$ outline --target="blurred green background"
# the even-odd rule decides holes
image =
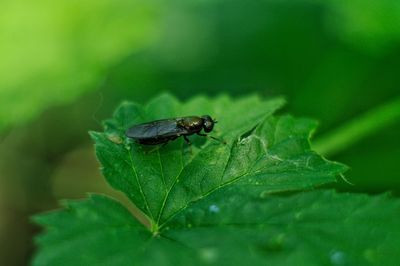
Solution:
[[[161,92],[169,91],[183,100],[197,94],[215,95],[226,93],[235,96],[256,93],[266,98],[284,94],[289,103],[283,111],[320,120],[320,127],[314,137],[317,141],[363,114],[392,103],[382,116],[368,116],[365,120],[380,125],[364,134],[357,135],[345,145],[326,154],[328,158],[348,164],[351,168],[346,176],[355,186],[340,182],[335,186],[340,190],[373,193],[389,191],[400,196],[400,175],[398,170],[400,155],[400,101],[400,2],[396,0],[323,0],[262,1],[214,0],[167,1],[113,0],[69,0],[49,1],[3,0],[0,4],[0,265],[25,265],[34,251],[32,236],[40,230],[29,223],[29,216],[37,212],[55,208],[59,199],[84,197],[86,192],[106,192],[121,197],[108,187],[99,172],[88,130],[100,130],[100,120],[111,116],[113,110],[120,101],[126,99],[143,102]]]

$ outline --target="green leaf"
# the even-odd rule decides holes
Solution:
[[[165,238],[153,238],[151,233],[144,227],[122,206],[117,202],[107,197],[99,195],[91,195],[89,199],[81,201],[68,201],[63,210],[35,216],[33,221],[47,227],[47,232],[36,239],[41,248],[41,252],[34,258],[33,265],[129,265],[136,264],[159,265],[164,263],[168,256],[165,252],[178,255],[177,261],[186,261],[178,257],[180,253],[191,254],[193,251]],[[175,258],[168,258],[173,263]]]
[[[307,119],[297,119],[287,115],[272,115],[284,102],[280,99],[264,101],[255,96],[234,100],[224,96],[213,99],[198,97],[182,104],[170,95],[162,95],[145,106],[125,101],[116,111],[113,118],[104,122],[105,132],[91,132],[104,176],[114,188],[125,193],[150,221],[151,228],[144,227],[119,203],[105,196],[93,195],[87,200],[67,203],[64,209],[35,217],[35,221],[46,228],[46,232],[37,238],[39,250],[33,262],[34,265],[239,265],[245,264],[258,265],[396,265],[396,256],[399,251],[400,230],[398,230],[400,201],[391,199],[386,195],[374,197],[352,194],[337,194],[331,191],[306,192],[278,197],[275,193],[307,190],[316,186],[335,181],[337,175],[342,174],[347,168],[340,164],[327,161],[310,149],[309,139],[315,127],[315,122]],[[226,140],[225,144],[197,136],[191,136],[193,147],[188,147],[181,138],[153,151],[125,138],[125,130],[135,124],[156,119],[202,114],[210,114],[219,121],[212,135]]]
[[[364,265],[368,263],[376,265],[397,265],[396,255],[400,250],[400,231],[398,227],[400,220],[400,200],[392,200],[386,195],[375,197],[370,197],[365,195],[339,194],[332,191],[318,191],[297,194],[286,198],[271,196],[263,198],[249,196],[246,190],[227,187],[223,194],[213,194],[207,201],[195,203],[186,212],[181,214],[170,224],[171,228],[164,233],[168,237],[187,244],[196,249],[215,249],[215,257],[221,256],[221,261],[232,259],[232,263],[242,258],[243,262],[251,258],[268,264],[289,265]]]
[[[254,265],[397,265],[397,255],[400,251],[400,231],[398,227],[400,220],[400,201],[391,199],[388,195],[370,197],[365,195],[351,194],[338,194],[332,191],[319,191],[300,193],[287,197],[272,195],[265,197],[251,196],[239,186],[225,187],[221,193],[214,193],[204,201],[198,201],[175,217],[160,234],[153,235],[144,227],[138,224],[123,206],[104,196],[92,195],[89,199],[75,202],[69,201],[65,209],[35,217],[35,221],[47,228],[46,233],[37,239],[40,249],[32,265],[241,265],[245,264]]]
[[[92,132],[91,135],[96,144],[96,154],[102,166],[103,173],[109,183],[116,189],[125,193],[137,207],[147,215],[152,225],[152,230],[156,231],[167,224],[170,219],[187,208],[191,203],[202,199],[226,186],[238,186],[245,187],[249,194],[255,195],[286,191],[301,190],[335,181],[337,175],[345,171],[346,167],[337,163],[328,162],[310,150],[309,139],[316,123],[307,119],[298,119],[288,116],[275,117],[271,115],[284,104],[282,99],[263,101],[255,96],[234,100],[224,96],[213,99],[198,97],[183,104],[169,95],[162,95],[144,106],[135,103],[125,102],[116,110],[113,119],[105,121],[105,133]],[[152,152],[140,145],[128,141],[125,136],[126,129],[135,124],[157,119],[201,114],[209,114],[219,120],[212,134],[224,139],[227,143],[226,145],[196,136],[191,137],[195,144],[192,154],[182,139],[177,140]]]

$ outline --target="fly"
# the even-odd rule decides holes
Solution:
[[[189,145],[191,143],[187,136],[195,134],[200,136],[209,137],[215,140],[226,143],[216,138],[200,132],[204,130],[205,133],[210,133],[213,129],[217,121],[212,119],[208,114],[203,116],[191,116],[159,120],[136,125],[133,126],[126,131],[126,136],[137,141],[139,144],[146,145],[152,145],[165,144],[182,136]]]

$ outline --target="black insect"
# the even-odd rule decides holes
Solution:
[[[206,134],[202,134],[201,132],[204,128],[204,132],[208,133],[212,131],[216,122],[218,121],[212,119],[208,114],[200,117],[196,116],[192,116],[177,118],[158,120],[133,126],[126,131],[126,136],[135,140],[139,143],[145,145],[153,145],[164,144],[177,138],[183,136],[186,142],[190,144],[190,142],[187,136],[195,134],[206,137],[207,136],[219,141],[219,140]]]

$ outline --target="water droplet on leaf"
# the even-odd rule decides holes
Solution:
[[[218,253],[216,249],[212,248],[204,248],[200,250],[200,255],[203,260],[209,263],[215,262],[218,256]]]
[[[330,253],[330,260],[332,264],[333,265],[337,266],[346,265],[346,255],[343,251],[337,250],[332,250]]]
[[[216,205],[212,204],[214,205],[210,205],[208,209],[210,210],[208,211],[212,213],[216,213],[220,212],[220,208]]]

